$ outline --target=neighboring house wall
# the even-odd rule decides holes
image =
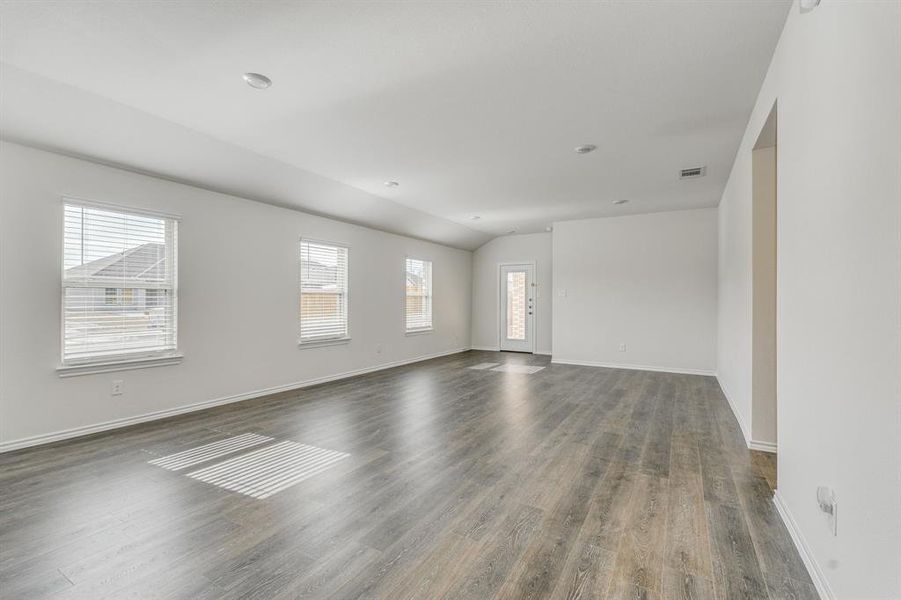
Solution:
[[[752,352],[752,150],[774,102],[778,101],[777,256],[777,322],[778,504],[810,567],[824,598],[883,599],[901,598],[901,324],[898,313],[901,294],[901,113],[900,40],[901,2],[825,2],[806,15],[792,8],[747,127],[720,204],[719,315],[718,376],[741,422],[751,420]],[[834,488],[838,501],[838,536],[834,536],[815,499],[818,485]]]
[[[555,362],[712,374],[715,368],[716,346],[716,293],[717,221],[716,208],[559,222],[554,224],[554,323],[553,358]]]
[[[506,300],[507,305],[506,316],[507,314],[506,333],[506,338],[513,340],[522,340],[526,339],[526,326],[527,322],[525,294],[526,290],[525,282],[526,278],[525,274],[521,272],[515,273],[508,273],[507,286],[508,292]]]
[[[112,168],[4,142],[0,144],[0,314],[0,449],[30,436],[48,436],[60,431],[126,422],[150,414],[166,414],[200,403],[237,398],[303,383],[468,348],[470,344],[471,253]],[[62,201],[64,195],[179,214],[179,347],[186,357],[179,365],[60,379],[55,369],[60,360],[60,334]],[[301,236],[344,243],[350,246],[350,343],[335,346],[299,349],[299,249]],[[409,254],[433,261],[434,332],[407,337],[404,324],[404,259]],[[124,380],[123,396],[109,395],[113,379]],[[100,304],[106,289],[98,289]]]

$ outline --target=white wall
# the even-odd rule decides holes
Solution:
[[[712,373],[715,367],[716,315],[717,216],[715,208],[555,223],[553,241],[554,282],[553,327],[553,361],[689,372]],[[626,352],[618,351],[621,343],[626,344]]]
[[[470,347],[471,253],[200,189],[8,143],[0,145],[0,385],[0,441],[7,448],[19,440],[278,387]],[[185,357],[179,365],[60,379],[55,369],[60,359],[60,280],[63,195],[179,214],[179,346]],[[333,347],[299,349],[297,345],[298,265],[300,235],[350,244],[350,343]],[[404,333],[403,308],[404,295],[403,262],[406,254],[433,260],[435,333],[407,337]],[[124,395],[110,397],[111,379],[124,379]]]
[[[901,2],[826,2],[805,16],[793,6],[741,144],[720,206],[719,317],[718,376],[741,421],[750,420],[751,360],[751,311],[752,148],[774,102],[778,99],[777,290],[778,503],[825,597],[848,599],[901,598],[901,324],[901,195],[899,169],[901,158]],[[837,537],[833,537],[814,499],[818,484],[834,487],[839,504]]]
[[[473,261],[472,346],[476,348],[497,350],[499,343],[499,279],[498,264],[506,262],[535,262],[537,290],[535,301],[536,333],[536,353],[551,354],[552,324],[552,233],[539,233],[498,237],[474,251]]]

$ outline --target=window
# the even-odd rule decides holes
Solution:
[[[406,325],[406,332],[427,331],[432,329],[432,261],[406,258],[406,301],[405,305]]]
[[[64,261],[62,279],[63,296],[62,301],[63,322],[62,361],[65,366],[172,354],[176,349],[177,221],[171,217],[156,216],[120,208],[97,206],[66,201],[64,205]]]
[[[341,339],[348,337],[348,248],[343,246],[306,240],[301,241],[300,343]]]

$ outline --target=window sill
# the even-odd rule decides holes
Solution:
[[[424,329],[410,330],[405,332],[405,336],[413,336],[426,334],[430,334],[434,332],[434,328],[427,328],[429,329]]]
[[[300,341],[297,346],[302,349],[330,346],[347,344],[351,341],[351,337],[344,337],[340,338],[317,340]]]
[[[130,359],[122,359],[88,363],[57,366],[57,373],[60,378],[120,371],[166,366],[179,364],[183,359],[183,354],[169,354],[165,355]]]

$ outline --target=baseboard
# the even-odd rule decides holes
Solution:
[[[749,449],[759,451],[771,453],[777,453],[777,443],[748,440],[747,443]]]
[[[424,361],[467,351],[470,348],[461,348],[448,351],[385,363],[365,368],[272,387],[214,399],[183,406],[71,429],[4,442],[0,442],[0,453],[3,453],[126,427],[219,406],[334,381]]]
[[[801,557],[819,595],[822,600],[835,600],[835,596],[832,591],[822,570],[813,555],[798,525],[778,490],[776,490],[773,497],[773,501],[779,514],[788,530],[792,540]]]
[[[739,425],[745,441],[749,448],[751,443],[750,431],[745,422],[741,413],[737,409],[732,399],[731,395],[723,384],[722,380],[717,375],[717,382],[721,389]]]
[[[470,349],[475,350],[482,351],[499,352],[500,348],[496,346],[474,346]],[[551,351],[549,350],[537,350],[532,354],[539,355],[544,355],[551,356]]]
[[[753,440],[750,435],[750,430],[747,426],[742,416],[734,404],[731,396],[717,375],[717,381],[739,425],[745,440],[747,447],[751,450],[773,453],[777,453],[777,444],[773,442],[769,442]]]
[[[552,363],[557,364],[561,364],[621,369],[647,371],[695,375],[714,376],[715,372],[711,370],[694,369],[673,367],[661,367],[657,366],[598,362],[575,360],[553,358]]]

